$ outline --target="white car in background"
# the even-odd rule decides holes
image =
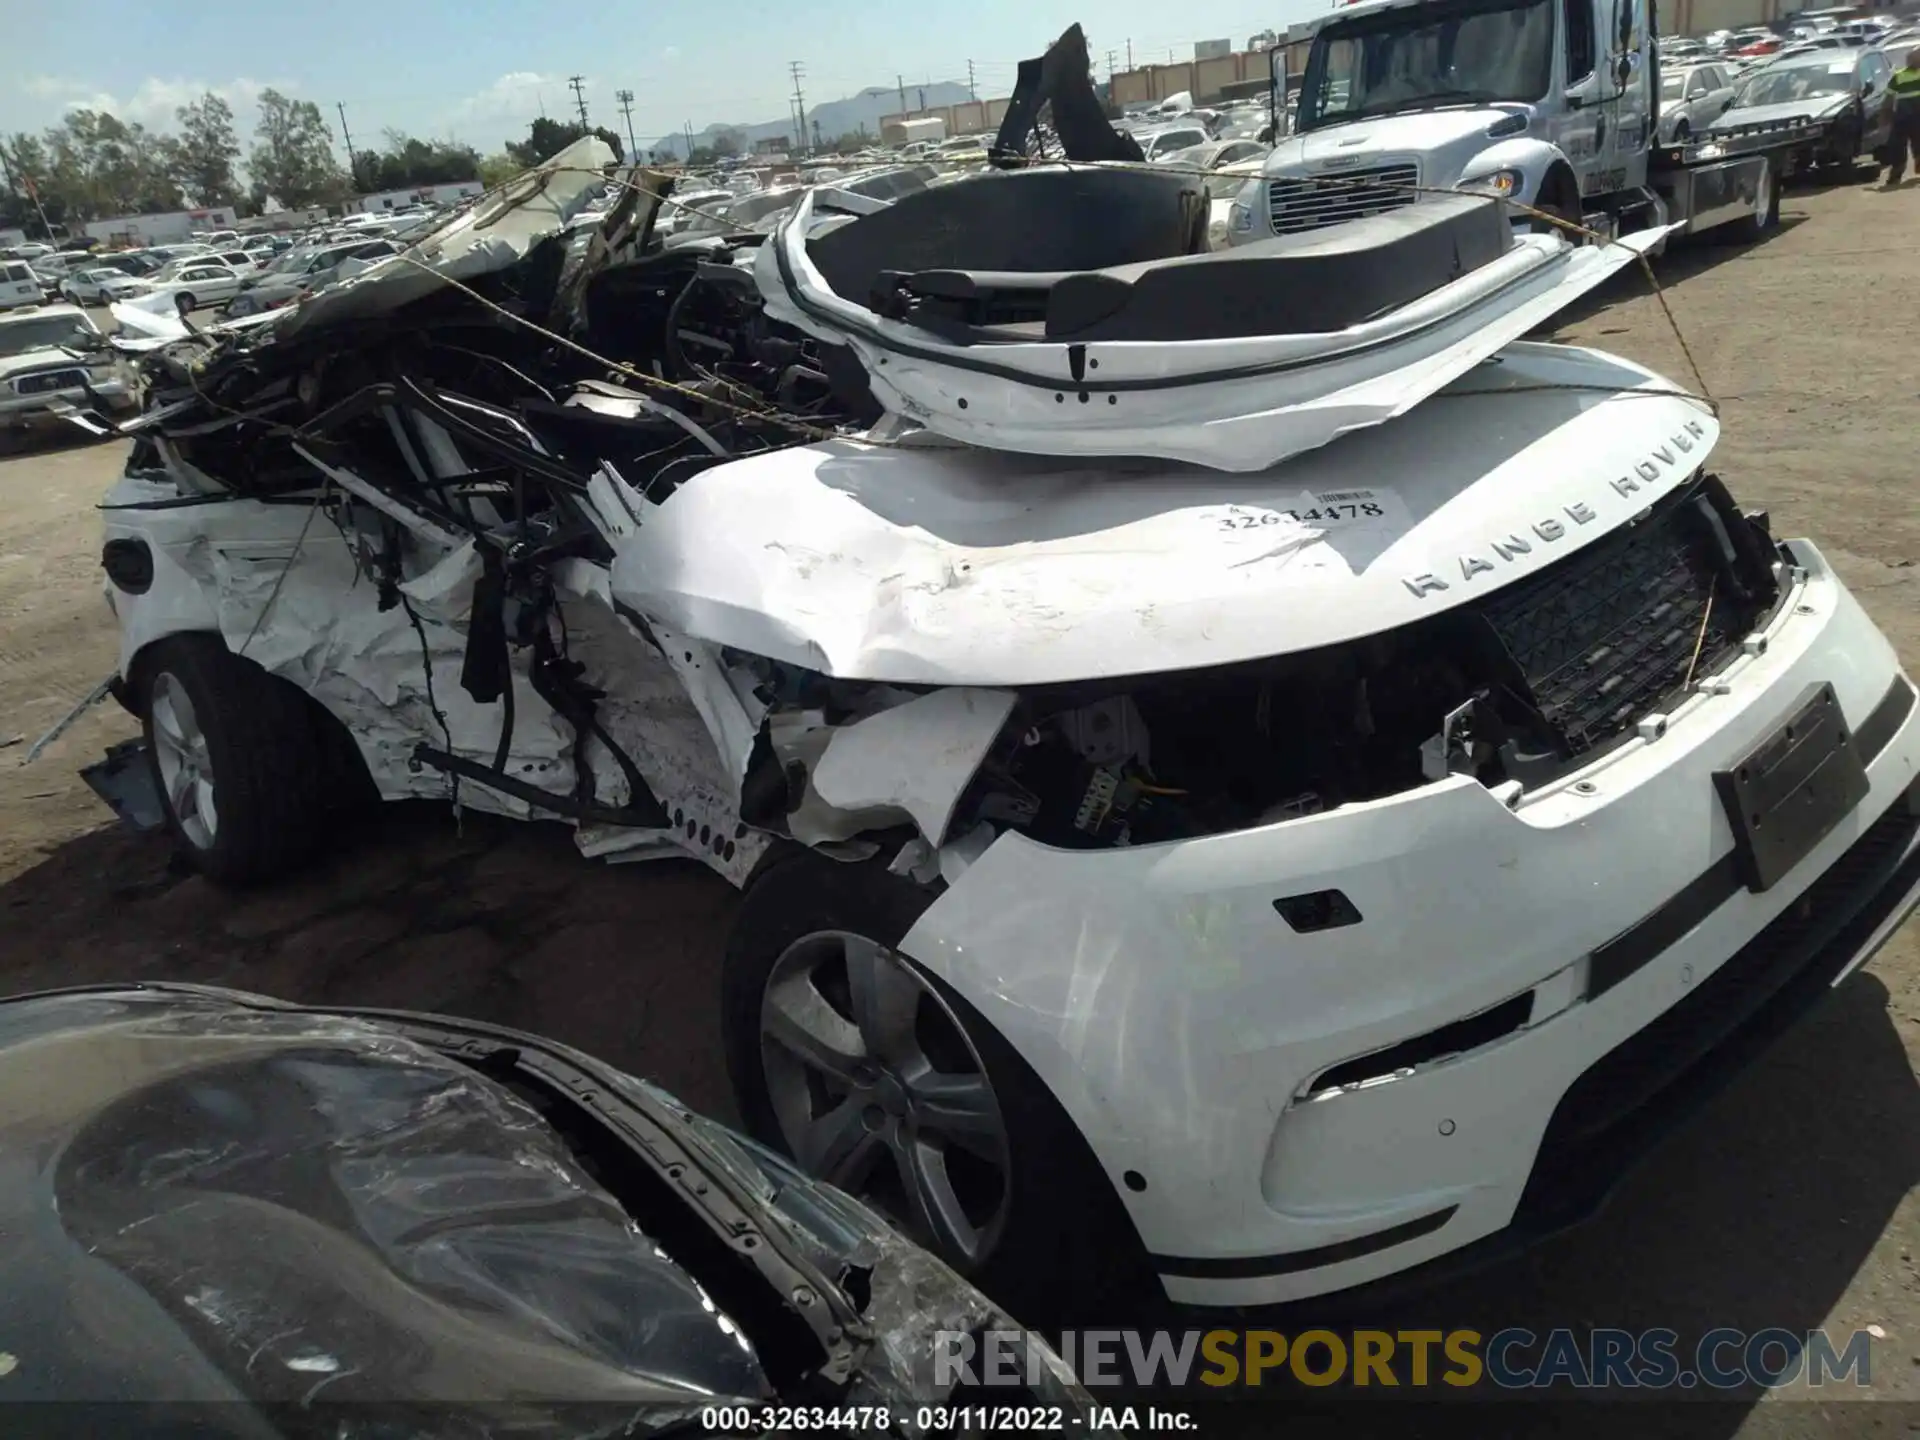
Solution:
[[[1142,148],[1144,159],[1150,162],[1166,158],[1178,152],[1207,144],[1211,137],[1202,125],[1188,124],[1134,136]]]
[[[58,304],[23,313],[0,315],[0,440],[31,431],[65,424],[68,416],[102,402],[110,409],[124,411],[136,402],[107,341],[82,308]]]
[[[25,260],[0,262],[0,312],[24,306],[38,306],[42,301],[44,292],[41,278]]]
[[[97,267],[70,273],[60,286],[60,293],[68,301],[75,304],[100,304],[131,298],[145,293],[149,287],[147,283],[110,267]]]
[[[1735,77],[1729,67],[1716,61],[1663,68],[1660,73],[1661,89],[1657,127],[1658,141],[1664,145],[1683,144],[1702,133],[1733,105],[1735,97]]]
[[[179,310],[185,312],[200,308],[224,305],[240,293],[245,276],[231,267],[213,260],[191,261],[168,278],[158,277],[147,286],[146,293],[134,302],[146,308]]]

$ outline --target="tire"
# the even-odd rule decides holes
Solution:
[[[1672,144],[1676,146],[1683,146],[1690,142],[1692,135],[1690,123],[1683,118],[1676,123],[1673,133]]]
[[[1577,184],[1570,172],[1562,170],[1549,171],[1535,210],[1575,226],[1581,226],[1583,219]],[[1586,243],[1586,236],[1577,229],[1568,229],[1536,214],[1531,219],[1530,229],[1535,233],[1557,234],[1575,246]]]
[[[232,654],[217,635],[189,634],[160,640],[141,655],[133,677],[153,778],[171,834],[186,860],[209,879],[233,887],[263,882],[294,871],[319,848],[343,804],[363,801],[371,784],[356,749],[347,768],[346,731],[329,712],[289,683]]]
[[[184,292],[176,296],[175,303],[177,313],[186,314],[192,313],[198,306],[197,298],[189,292]]]
[[[867,1121],[870,1160],[832,1178],[883,1213],[1028,1325],[1062,1324],[1145,1311],[1161,1294],[1131,1220],[1087,1143],[1044,1083],[962,996],[893,951],[935,896],[874,862],[848,865],[796,847],[763,867],[746,888],[728,943],[722,973],[723,1040],[730,1078],[750,1133],[819,1176],[829,1166],[791,1138],[796,1108],[831,1117],[853,1104]],[[864,1062],[882,1078],[866,1091],[843,1090],[844,1100],[808,1085],[796,1095],[791,1077],[808,1069],[786,1045],[766,1039],[763,1019],[778,1007],[777,995],[805,994],[807,1004],[827,996],[850,1051],[869,1058],[877,1052],[852,1025],[852,984],[833,985],[833,958],[820,968],[821,986],[795,987],[813,954],[866,946],[897,996],[918,989],[906,1030],[945,1083],[981,1080],[1001,1134],[979,1148],[997,1155],[991,1162],[946,1141],[938,1122],[917,1107],[925,1086],[891,1081],[914,1067]],[[901,1149],[931,1135],[953,1196],[1003,1163],[996,1209],[989,1186],[974,1185],[971,1199],[987,1201],[964,1212],[976,1225],[973,1251],[939,1241],[909,1215]]]
[[[1770,157],[1764,164],[1752,211],[1741,219],[1724,227],[1725,234],[1732,243],[1756,243],[1772,233],[1779,223],[1780,189],[1775,171],[1775,163]]]

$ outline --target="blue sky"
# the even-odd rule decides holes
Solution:
[[[1123,56],[1131,39],[1136,62],[1190,57],[1194,39],[1229,38],[1239,47],[1253,33],[1323,9],[1324,0],[958,0],[909,6],[852,0],[673,0],[620,4],[591,0],[268,0],[94,0],[76,17],[59,4],[9,4],[0,63],[0,132],[43,128],[75,105],[91,105],[157,127],[171,127],[174,107],[210,88],[231,100],[248,143],[257,93],[268,86],[320,103],[339,142],[335,102],[344,102],[356,144],[377,144],[388,127],[426,136],[455,136],[488,152],[521,135],[533,115],[571,113],[567,76],[584,75],[590,118],[623,130],[613,96],[620,87],[635,91],[634,128],[643,142],[682,126],[781,119],[788,114],[788,61],[802,61],[808,101],[839,99],[868,85],[964,78],[971,58],[982,97],[1008,93],[1018,58],[1034,54],[1075,19],[1087,28],[1101,75],[1109,47]]]

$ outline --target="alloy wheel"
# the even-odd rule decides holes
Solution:
[[[1011,1172],[1008,1136],[1000,1105],[979,1054],[947,1002],[902,957],[864,936],[835,931],[809,934],[787,947],[770,971],[761,1005],[761,1049],[768,1099],[787,1148],[806,1171],[861,1197],[951,1261],[977,1267],[993,1251],[1007,1220]]]
[[[211,849],[218,829],[214,776],[206,738],[184,686],[171,674],[163,671],[153,681],[149,701],[155,752],[162,787],[185,839],[197,850]]]

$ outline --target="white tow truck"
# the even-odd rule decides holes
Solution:
[[[1364,0],[1292,28],[1273,56],[1275,96],[1286,94],[1285,47],[1311,41],[1294,115],[1274,105],[1277,143],[1259,178],[1242,189],[1228,218],[1228,242],[1239,245],[1387,211],[1456,189],[1493,194],[1515,203],[1515,224],[1536,229],[1552,223],[1533,211],[1581,224],[1603,238],[1672,224],[1679,235],[1734,224],[1755,240],[1777,223],[1780,184],[1814,131],[1800,116],[1748,126],[1722,120],[1682,147],[1657,144],[1659,81],[1655,26],[1648,0]]]

